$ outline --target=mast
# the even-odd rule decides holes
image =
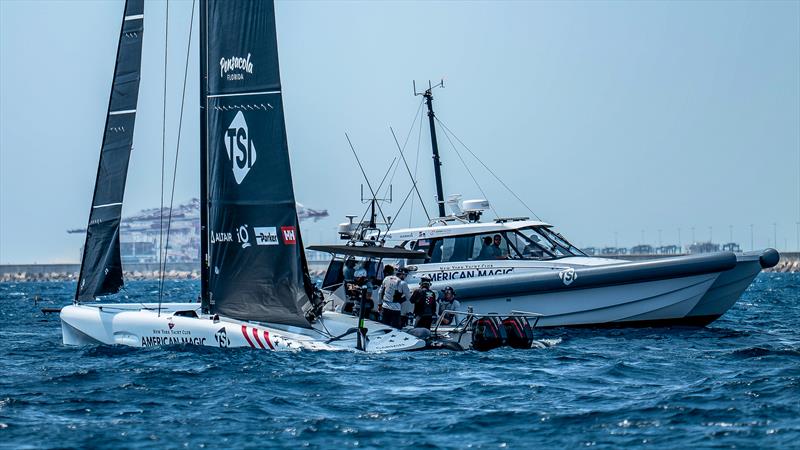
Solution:
[[[443,186],[441,172],[441,164],[438,147],[438,143],[436,135],[435,120],[435,115],[432,106],[432,90],[437,87],[443,87],[443,80],[438,84],[432,87],[429,81],[429,88],[422,93],[417,93],[415,88],[415,95],[422,95],[425,99],[428,111],[429,124],[433,157],[434,170],[437,194],[437,204],[439,213],[439,217],[446,217],[444,202]]]
[[[94,190],[81,261],[81,266],[75,300],[91,300],[99,296],[118,292],[123,285],[123,278],[120,248],[120,226],[123,200],[129,161],[132,147],[140,77],[144,14],[144,0],[126,0],[117,49],[114,72]]]
[[[200,241],[201,245],[200,256],[201,292],[200,296],[203,313],[209,313],[211,308],[210,299],[208,293],[209,280],[208,227],[208,189],[207,184],[208,180],[207,115],[207,97],[208,87],[207,64],[208,47],[207,30],[207,11],[208,5],[206,0],[201,0],[199,6],[200,46],[199,44],[200,78],[200,163]]]

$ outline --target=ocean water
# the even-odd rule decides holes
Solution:
[[[38,309],[70,303],[74,283],[0,284],[0,448],[71,447],[175,448],[179,447],[446,448],[617,447],[647,445],[668,448],[704,447],[800,447],[800,274],[761,274],[732,310],[707,328],[592,330],[560,329],[537,333],[547,347],[525,351],[502,349],[489,352],[448,352],[372,355],[349,353],[272,353],[252,350],[226,351],[183,346],[143,349],[103,346],[63,347],[57,315],[43,315]],[[198,286],[195,281],[168,281],[168,299],[195,298]],[[155,282],[130,282],[124,294],[129,302],[152,299]]]

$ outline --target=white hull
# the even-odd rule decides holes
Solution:
[[[422,275],[433,278],[433,289],[453,286],[459,295],[462,309],[471,307],[476,314],[487,313],[508,314],[518,311],[542,314],[538,327],[574,326],[596,326],[603,327],[684,325],[703,326],[713,321],[730,309],[763,267],[774,265],[777,255],[768,251],[735,255],[731,253],[671,258],[639,262],[587,257],[575,257],[546,261],[525,261],[505,260],[452,264],[418,264],[409,280],[413,287]],[[568,271],[573,281],[566,282],[563,277]]]
[[[209,315],[200,315],[200,305],[196,303],[171,303],[163,305],[159,315],[156,304],[126,304],[72,305],[64,307],[61,312],[63,342],[67,345],[79,345],[98,344],[144,347],[172,345],[192,345],[223,348],[251,348],[261,350],[356,350],[357,333],[345,334],[357,326],[357,318],[328,311],[309,329],[276,325],[245,322],[224,318],[213,320]],[[366,321],[365,326],[368,330],[367,352],[388,352],[414,350],[425,347],[425,342],[407,334],[373,321]],[[183,314],[195,315],[199,317],[188,317]],[[343,335],[339,340],[331,338]]]
[[[479,299],[472,299],[464,302],[461,306],[472,306],[476,313],[492,313],[506,314],[516,311],[535,312],[542,315],[536,327],[631,325],[635,323],[654,323],[684,318],[695,307],[717,278],[719,274],[707,274],[682,278],[602,287],[579,290],[561,291],[538,294],[534,293],[510,297]]]

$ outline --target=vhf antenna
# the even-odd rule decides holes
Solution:
[[[415,80],[413,83],[414,93],[415,97],[420,95],[424,97],[428,110],[429,123],[431,138],[431,143],[433,156],[434,170],[437,193],[437,198],[436,200],[440,217],[446,217],[445,213],[444,198],[441,171],[441,163],[439,153],[435,127],[435,115],[432,106],[432,92],[434,88],[444,87],[443,79],[437,84],[433,86],[429,79],[429,88],[422,92],[417,92]]]

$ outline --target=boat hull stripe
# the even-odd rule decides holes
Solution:
[[[265,329],[263,333],[264,339],[265,341],[270,348],[270,349],[274,350],[274,347],[270,340],[269,336],[269,332],[266,330]]]
[[[243,324],[241,328],[242,332],[242,333],[248,343],[251,347],[251,348],[255,348],[255,347],[253,343],[249,337],[247,331],[247,327],[244,325]]]
[[[261,341],[258,335],[258,329],[254,327],[252,330],[253,337],[254,337],[256,342],[257,342],[261,349],[267,349]]]

